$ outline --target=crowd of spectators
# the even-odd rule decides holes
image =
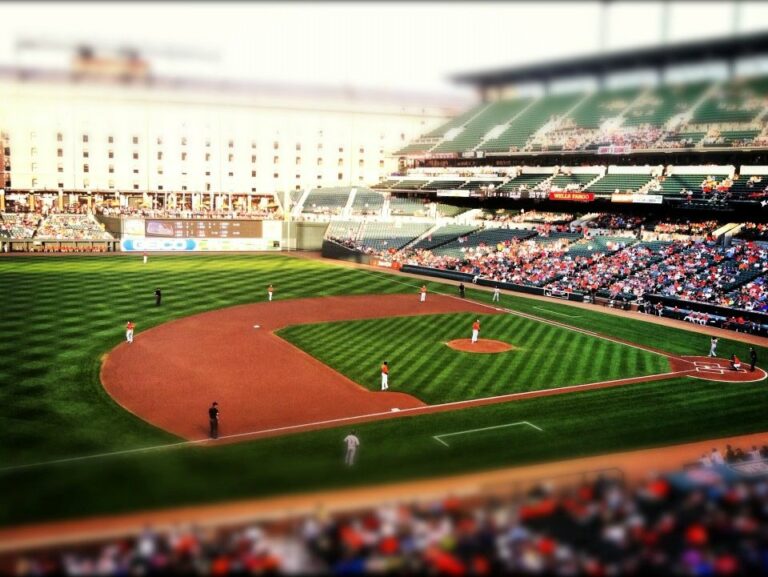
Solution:
[[[691,221],[687,219],[683,220],[668,220],[656,223],[653,229],[656,232],[668,234],[697,235],[707,235],[716,229],[719,225],[718,221],[714,220],[700,221]]]
[[[600,213],[593,219],[585,222],[585,226],[589,228],[598,228],[616,230],[633,230],[638,228],[646,221],[645,217],[607,213]]]
[[[4,213],[0,215],[0,236],[7,238],[18,239],[31,239],[37,230],[41,217],[39,214],[31,213]]]
[[[90,214],[50,214],[39,223],[35,238],[49,240],[84,241],[114,240],[113,236],[104,230],[104,226],[100,223]]]
[[[727,446],[724,456],[716,449],[704,454],[692,467],[663,475],[651,474],[638,481],[629,481],[615,473],[594,474],[580,482],[539,483],[520,493],[509,488],[461,497],[448,496],[423,502],[387,503],[344,512],[319,511],[282,520],[211,529],[183,526],[161,531],[146,528],[140,535],[52,551],[17,555],[12,566],[16,575],[121,575],[166,572],[208,574],[333,574],[448,575],[541,574],[602,576],[659,574],[708,575],[764,574],[768,569],[768,481],[739,474],[735,467],[745,461],[761,461],[768,453],[768,446],[744,451]]]

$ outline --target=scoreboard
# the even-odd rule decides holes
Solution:
[[[213,220],[191,219],[147,219],[145,223],[145,237],[182,238],[261,238],[263,233],[262,221],[256,220]]]

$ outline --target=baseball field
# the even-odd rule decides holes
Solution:
[[[17,257],[0,260],[0,281],[7,294],[0,327],[0,373],[4,442],[0,444],[0,489],[6,497],[0,520],[4,526],[47,520],[80,517],[417,478],[504,467],[762,431],[768,404],[764,371],[738,379],[698,358],[710,349],[707,335],[582,308],[505,294],[494,304],[490,293],[469,289],[465,300],[455,297],[455,286],[429,281],[427,303],[417,302],[421,280],[288,255],[152,256],[144,266],[139,257]],[[507,352],[488,354],[454,350],[445,343],[469,337],[473,320],[481,319],[481,337],[509,344]],[[362,443],[357,467],[343,467],[343,437],[354,427]],[[221,403],[221,440],[207,441],[207,408],[214,399]],[[748,357],[746,344],[721,338],[718,354]],[[384,359],[390,362],[390,392],[379,392],[379,368]],[[124,344],[124,326],[129,319],[137,324],[134,344]],[[162,287],[163,304],[156,308],[152,291]],[[275,302],[266,303],[266,286],[275,286]],[[759,358],[768,360],[768,349],[757,348]]]

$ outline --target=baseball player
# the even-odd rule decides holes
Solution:
[[[738,357],[734,354],[731,355],[730,363],[732,368],[732,370],[736,371],[740,370],[741,366],[741,363]]]
[[[143,255],[143,264],[147,264],[148,260],[148,256],[146,252],[144,252]]]
[[[420,290],[420,302],[425,302],[426,300],[427,293],[427,289],[426,285],[422,285],[421,289]]]
[[[273,298],[273,294],[274,290],[272,285],[271,283],[268,287],[267,291],[268,293],[268,301],[271,302]]]
[[[218,433],[219,411],[217,402],[213,402],[211,407],[208,409],[209,417],[210,434],[210,438],[214,439],[218,439]]]
[[[710,346],[709,357],[716,357],[716,351],[718,343],[718,337],[711,337]]]
[[[128,343],[132,343],[134,334],[135,324],[129,320],[126,325],[126,340]]]
[[[750,357],[750,372],[754,372],[757,360],[757,354],[754,348],[755,347],[750,347],[749,353]]]
[[[360,440],[356,435],[356,431],[353,431],[343,439],[346,444],[347,449],[345,459],[345,463],[348,467],[354,465],[357,450],[360,444]]]
[[[381,367],[381,390],[383,391],[388,389],[388,374],[389,370],[387,361],[384,361]]]
[[[497,303],[500,299],[500,290],[497,284],[494,289],[493,294],[492,301]]]
[[[472,336],[471,341],[472,343],[476,343],[478,339],[479,335],[480,327],[480,323],[479,319],[476,319],[472,326]]]
[[[162,297],[162,292],[160,288],[156,288],[154,292],[156,306],[160,306],[161,305]]]

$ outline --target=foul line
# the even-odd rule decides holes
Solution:
[[[581,318],[581,316],[579,315],[571,315],[554,311],[544,308],[536,306],[533,307],[533,308],[547,312],[551,314],[554,314],[571,318]]]
[[[587,388],[598,388],[602,385],[609,385],[625,381],[634,382],[648,382],[682,374],[690,374],[690,370],[677,371],[574,385],[514,393],[428,405],[371,413],[312,422],[220,436],[218,440],[232,439],[292,431],[323,426],[379,417],[424,412],[438,412],[448,407],[456,407],[464,405],[471,407],[539,396],[550,396],[570,391],[576,391]],[[188,447],[204,444],[215,444],[216,440],[205,438],[168,444],[74,457],[4,467],[0,468],[0,473],[53,465],[159,450]]]
[[[523,421],[507,424],[494,426],[475,429],[461,431],[433,436],[432,438],[446,447],[450,447],[442,438],[446,437],[473,433],[504,428],[523,425],[529,426],[543,433],[543,429],[527,421]]]

